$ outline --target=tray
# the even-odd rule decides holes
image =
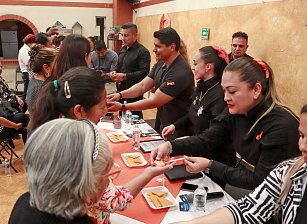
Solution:
[[[141,190],[142,193],[147,202],[151,208],[156,210],[158,209],[162,209],[170,207],[176,206],[176,202],[177,203],[174,197],[173,196],[166,187],[162,186],[156,186],[158,187],[145,188]],[[154,191],[163,191],[167,193],[167,194],[164,198],[169,200],[172,204],[170,205],[160,207],[156,207],[150,199],[147,193],[151,192]]]
[[[114,143],[129,141],[127,140],[129,139],[124,133],[120,132],[110,132],[106,133],[106,134],[110,141],[112,141]]]
[[[126,166],[131,167],[138,167],[147,165],[147,162],[141,153],[137,152],[133,152],[131,153],[125,153],[121,154],[121,156]],[[128,160],[129,156],[130,158],[131,156],[132,160],[134,159],[132,157],[139,157],[139,158],[141,162],[140,164],[130,164]]]

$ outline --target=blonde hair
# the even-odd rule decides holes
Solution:
[[[30,195],[30,205],[42,211],[70,220],[77,216],[81,216],[86,212],[85,201],[97,193],[96,188],[102,175],[108,171],[113,163],[111,155],[111,151],[102,133],[97,130],[96,126],[88,122],[80,121],[63,118],[50,121],[39,127],[31,136],[28,140],[25,149],[24,160],[27,176]],[[93,158],[93,151],[98,148],[98,154],[96,158]]]

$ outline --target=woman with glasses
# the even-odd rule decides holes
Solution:
[[[42,125],[31,135],[25,147],[24,162],[28,183],[29,192],[25,193],[17,200],[10,217],[9,224],[15,224],[24,223],[26,219],[33,224],[44,223],[78,223],[82,224],[91,223],[108,223],[109,213],[118,210],[124,210],[143,187],[155,176],[169,169],[171,167],[149,167],[140,175],[123,186],[114,186],[111,180],[119,176],[121,169],[113,160],[111,151],[104,136],[93,123],[87,120],[75,120],[63,118],[53,120]],[[116,170],[111,170],[114,164]]]
[[[70,69],[62,76],[57,80],[45,84],[41,90],[40,94],[36,102],[34,109],[30,115],[31,117],[29,128],[32,132],[39,128],[43,124],[51,120],[63,117],[74,119],[87,119],[93,123],[97,124],[107,111],[106,106],[106,95],[105,84],[106,80],[97,72],[87,67],[76,67]],[[118,210],[122,210],[126,209],[133,199],[140,191],[153,177],[161,174],[172,168],[170,164],[164,167],[149,167],[140,175],[134,178],[123,186],[114,186],[111,180],[119,175],[120,169],[108,172],[113,164],[112,158],[111,163],[107,172],[101,171],[101,183],[96,185],[97,189],[95,197],[86,198],[88,213],[96,223],[108,223],[109,213]],[[99,143],[101,142],[109,149],[104,138],[101,138]],[[107,188],[105,189],[105,182],[107,182]],[[79,144],[88,146],[87,144]]]

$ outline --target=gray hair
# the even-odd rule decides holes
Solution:
[[[63,118],[50,121],[39,127],[31,136],[28,140],[25,147],[24,160],[28,181],[30,196],[30,205],[42,211],[62,217],[66,219],[72,219],[85,213],[85,200],[89,199],[96,193],[97,186],[102,175],[109,170],[113,163],[111,151],[103,134],[97,128],[93,123]],[[93,161],[93,152],[96,144],[98,148],[98,157]],[[95,139],[95,134],[98,139],[98,144]]]

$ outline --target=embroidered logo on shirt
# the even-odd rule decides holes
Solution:
[[[167,86],[174,86],[175,84],[175,82],[167,82]]]
[[[256,136],[256,140],[259,141],[262,137],[263,131]]]

